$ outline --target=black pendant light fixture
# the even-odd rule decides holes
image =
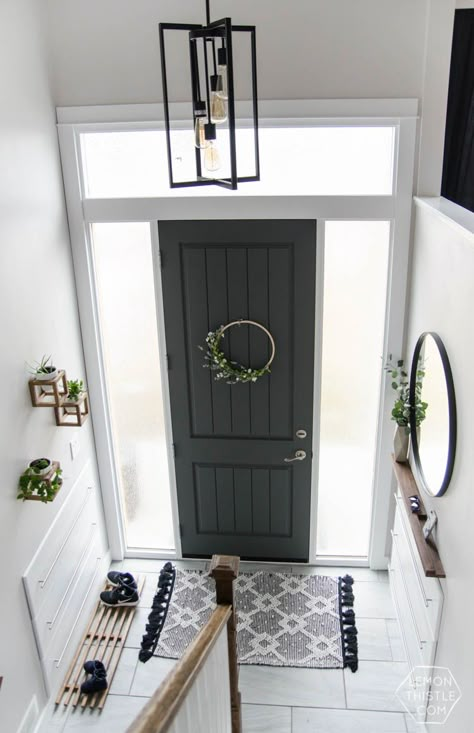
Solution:
[[[260,180],[259,160],[255,26],[232,25],[231,18],[226,18],[211,22],[209,0],[206,0],[206,25],[173,23],[159,23],[164,109],[170,188],[209,185],[216,185],[235,190],[239,182]],[[170,116],[170,100],[173,96],[171,85],[177,81],[181,95],[183,76],[189,79],[189,118],[193,126],[183,130],[182,120],[174,122]],[[238,82],[239,91],[252,99],[250,119],[236,132],[235,104],[235,89]],[[244,156],[238,157],[237,136],[242,134]],[[238,69],[235,62],[238,55]]]

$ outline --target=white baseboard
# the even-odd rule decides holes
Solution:
[[[40,713],[36,694],[31,699],[31,700],[26,710],[22,720],[17,730],[17,733],[33,733],[36,731],[40,717]]]

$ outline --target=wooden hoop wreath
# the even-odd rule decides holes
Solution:
[[[225,331],[231,327],[238,325],[239,326],[243,324],[252,325],[261,329],[267,336],[270,341],[272,347],[272,351],[269,359],[265,366],[261,369],[269,369],[274,359],[276,351],[275,342],[272,335],[266,327],[259,323],[252,320],[239,319],[241,320],[233,321],[224,326],[219,329],[221,336]]]
[[[266,327],[256,321],[245,319],[240,319],[231,322],[225,325],[221,325],[216,331],[209,332],[206,338],[206,347],[199,346],[201,350],[206,351],[206,362],[203,366],[216,372],[213,378],[217,381],[224,379],[229,384],[256,382],[258,378],[266,374],[270,373],[270,367],[275,357],[276,349],[275,342],[272,335]],[[234,326],[240,326],[245,324],[254,326],[261,329],[267,336],[270,341],[272,349],[270,357],[265,366],[257,369],[253,369],[244,366],[234,361],[229,361],[220,348],[220,342],[226,330]]]

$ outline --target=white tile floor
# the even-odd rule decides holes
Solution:
[[[243,704],[243,733],[409,733],[421,726],[412,727],[412,722],[394,693],[408,672],[386,573],[354,568],[349,571],[355,579],[355,608],[359,633],[359,671],[355,674],[347,670],[327,670],[242,666],[240,672],[240,686]],[[134,619],[103,713],[48,711],[39,733],[60,733],[96,731],[103,733],[123,733],[174,664],[172,660],[153,658],[145,664],[138,663],[138,650],[162,561],[127,560],[113,568],[147,573],[147,580],[139,608]],[[345,574],[345,570],[337,569],[294,566],[292,572],[316,572],[329,575]],[[206,563],[175,563],[181,567],[206,568]],[[260,569],[258,565],[242,562],[242,571]],[[290,566],[284,566],[283,571],[290,572]],[[275,570],[279,566],[265,566]]]

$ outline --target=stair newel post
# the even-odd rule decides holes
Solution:
[[[242,733],[241,708],[241,697],[238,687],[237,633],[237,615],[235,607],[234,590],[233,582],[238,577],[240,558],[235,556],[214,555],[211,562],[209,574],[215,581],[216,587],[216,601],[218,605],[227,604],[232,605],[232,613],[227,626],[231,704],[232,726],[232,733]]]

